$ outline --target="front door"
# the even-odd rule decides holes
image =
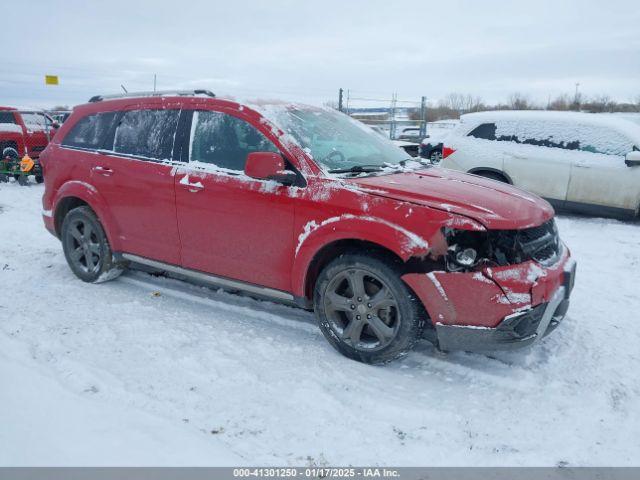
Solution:
[[[278,152],[274,144],[248,122],[231,114],[208,110],[193,112],[187,165],[178,169],[175,180],[177,214],[182,250],[182,267],[284,291],[291,291],[290,273],[294,251],[293,236],[294,202],[290,194],[292,189],[274,182],[252,179],[243,174],[247,155],[252,152],[263,151]]]

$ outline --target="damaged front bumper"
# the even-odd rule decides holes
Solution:
[[[553,266],[545,267],[533,262],[470,273],[433,272],[428,274],[408,274],[402,277],[422,301],[430,315],[434,329],[429,332],[432,341],[442,350],[487,351],[524,347],[537,341],[555,329],[565,316],[569,306],[569,299],[575,279],[576,263],[570,258],[568,250],[564,248],[560,258]]]

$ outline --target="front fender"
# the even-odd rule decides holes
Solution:
[[[86,202],[89,206],[97,215],[104,229],[110,244],[113,250],[117,251],[121,248],[118,241],[119,235],[115,222],[110,212],[104,199],[93,185],[80,181],[67,181],[56,191],[52,204],[53,219],[57,219],[58,210],[65,198],[74,197]]]
[[[309,267],[315,256],[323,247],[339,240],[359,240],[374,243],[391,251],[405,261],[411,257],[425,255],[429,252],[430,246],[427,240],[415,233],[381,218],[369,216],[359,216],[348,214],[332,217],[319,222],[314,220],[306,222],[298,236],[292,272],[292,286],[295,294],[303,297],[305,293],[306,277]]]

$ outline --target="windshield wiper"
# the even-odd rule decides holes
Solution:
[[[431,165],[429,162],[424,159],[420,157],[410,157],[400,161],[397,165],[404,166],[409,162],[415,162],[419,163],[423,165]]]
[[[366,173],[373,172],[382,171],[382,167],[379,165],[356,165],[348,168],[332,169],[327,172],[331,173]]]

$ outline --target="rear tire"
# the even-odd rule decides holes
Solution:
[[[44,179],[42,175],[35,175],[35,179],[36,183],[40,184],[44,182]]]
[[[70,210],[65,217],[61,229],[61,238],[66,259],[70,268],[75,275],[83,281],[91,283],[100,283],[117,278],[122,273],[123,267],[115,263],[109,243],[103,228],[95,213],[87,206],[82,206]]]
[[[29,180],[27,175],[15,175],[15,178],[19,185],[23,186],[27,186],[29,184]]]
[[[426,318],[426,312],[417,298],[401,279],[401,271],[398,264],[389,260],[356,253],[345,253],[324,267],[317,280],[314,291],[314,308],[319,326],[324,336],[335,349],[349,358],[371,364],[383,364],[407,354],[421,337]]]

